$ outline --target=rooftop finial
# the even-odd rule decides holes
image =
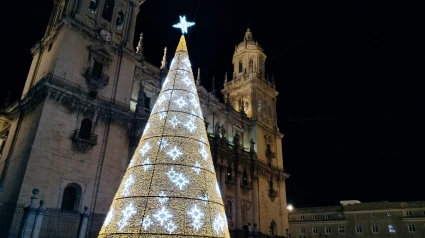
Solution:
[[[196,80],[196,85],[199,86],[201,82],[200,75],[200,68],[198,68],[198,72]]]
[[[141,31],[139,41],[137,46],[136,49],[136,53],[138,54],[142,54],[143,48],[143,42],[142,44],[143,38],[143,34]]]
[[[164,53],[163,58],[161,62],[161,68],[160,66],[161,69],[166,68],[166,63],[167,65],[166,59],[167,47],[164,48]]]
[[[247,41],[252,41],[253,40],[252,33],[250,30],[250,28],[247,28],[247,31],[246,31],[244,40]]]

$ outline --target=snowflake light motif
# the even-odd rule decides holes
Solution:
[[[157,197],[157,199],[161,205],[164,205],[169,199],[170,198],[166,197],[166,195],[164,191],[161,191],[160,195],[159,193],[159,197]]]
[[[196,108],[200,107],[199,106],[199,104],[195,96],[192,96],[190,100],[189,100],[192,105]]]
[[[158,99],[156,103],[156,105],[160,105],[165,101],[168,99],[168,92],[163,92],[163,93]],[[164,83],[164,85],[166,81],[167,83],[168,78],[168,76],[166,80]]]
[[[204,145],[202,144],[200,151],[199,151],[201,155],[205,161],[208,160],[208,152],[206,150]]]
[[[180,108],[181,108],[187,105],[187,103],[183,97],[180,97],[180,98],[174,101],[179,107]]]
[[[183,173],[179,173],[175,175],[171,180],[171,182],[175,184],[181,191],[185,185],[186,186],[189,182],[189,180],[185,177]]]
[[[197,174],[199,174],[202,167],[200,163],[197,161],[196,161],[193,168],[191,169]]]
[[[185,86],[190,86],[192,82],[190,81],[192,81],[188,76],[184,76],[182,79],[182,81],[187,85]]]
[[[207,193],[202,194],[200,197],[199,195],[199,199],[203,201],[204,204],[207,204],[208,202],[209,197]]]
[[[178,158],[182,155],[183,155],[183,151],[182,153],[179,148],[176,146],[174,146],[171,150],[166,153],[169,157],[171,157],[172,160],[176,160]]]
[[[174,170],[173,166],[171,169],[170,167],[170,169],[167,173],[168,178],[171,180],[176,176],[179,174]]]
[[[151,166],[151,162],[149,158],[146,158],[142,163],[143,168],[145,172],[149,169],[150,169]]]
[[[142,157],[143,156],[151,149],[150,143],[149,145],[149,142],[146,142],[143,146],[139,151],[139,153]]]
[[[168,232],[170,233],[168,234],[171,234],[177,229],[177,225],[173,224],[175,223],[171,221],[167,223],[165,227]]]
[[[188,211],[189,216],[191,217],[192,221],[191,225],[193,226],[196,231],[200,231],[199,230],[203,224],[203,222],[202,217],[204,216],[204,212],[195,205]]]
[[[135,207],[132,202],[121,212],[122,217],[121,218],[117,223],[118,226],[120,231],[128,225],[128,220],[137,212]]]
[[[160,112],[159,113],[159,118],[160,120],[164,120],[166,118],[167,114],[167,113],[164,108],[160,110],[162,111]]]
[[[163,136],[160,141],[157,142],[157,145],[159,145],[161,150],[165,148],[169,145],[165,138]]]
[[[131,174],[126,180],[124,184],[124,187],[122,193],[123,196],[126,197],[129,195],[131,188],[131,187],[134,183],[135,182],[133,174]]]
[[[153,223],[149,215],[148,215],[142,220],[141,224],[142,222],[142,226],[144,230],[147,230]]]
[[[214,219],[213,223],[212,224],[213,229],[216,234],[218,234],[224,231],[224,220],[220,214],[218,214]]]
[[[153,216],[160,224],[162,226],[170,219],[174,216],[164,207],[161,208],[161,209],[156,212]]]
[[[175,114],[174,116],[170,121],[170,122],[174,129],[180,122],[176,116]]]
[[[107,214],[106,219],[105,217],[104,225],[107,226],[109,225],[113,217],[114,213],[114,208],[112,208]]]
[[[189,119],[185,125],[185,126],[192,134],[197,128],[195,124],[193,119],[191,118],[189,118]]]

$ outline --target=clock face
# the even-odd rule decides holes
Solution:
[[[108,42],[112,40],[112,37],[110,32],[104,29],[100,31],[100,35],[103,40],[108,41]]]

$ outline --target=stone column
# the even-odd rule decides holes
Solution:
[[[240,175],[238,171],[235,175],[236,182],[235,195],[236,199],[235,200],[235,208],[236,216],[235,223],[235,228],[240,229],[242,229],[241,220],[242,207],[241,200],[241,184]]]
[[[46,210],[44,205],[45,203],[42,199],[40,202],[40,205],[38,209],[35,221],[33,232],[31,237],[34,238],[38,238],[39,236],[42,225],[43,217],[44,219],[45,210]]]
[[[220,166],[220,178],[221,192],[222,197],[224,206],[226,206],[226,176],[227,170],[224,166]]]
[[[252,220],[253,224],[257,224],[258,228],[259,227],[259,223],[258,206],[258,195],[259,197],[258,190],[258,178],[253,178],[252,181]]]
[[[35,202],[38,198],[39,189],[35,188],[32,192],[33,196],[31,198],[31,204],[28,206],[24,208],[24,216],[22,220],[19,232],[19,237],[22,238],[31,238],[33,231],[35,225],[37,212],[38,210],[36,207]]]
[[[80,216],[80,220],[78,232],[78,238],[85,238],[86,236],[88,225],[88,217],[89,219],[88,207],[86,206],[84,206],[84,211]]]

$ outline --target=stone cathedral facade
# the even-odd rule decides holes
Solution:
[[[15,237],[19,220],[18,211],[22,204],[28,204],[34,188],[38,189],[38,198],[43,200],[47,210],[39,237],[54,237],[54,231],[49,228],[48,211],[66,215],[56,215],[56,231],[62,226],[73,227],[61,224],[61,219],[85,211],[98,219],[98,223],[89,219],[87,237],[95,237],[141,136],[151,108],[155,102],[167,72],[166,49],[159,69],[143,58],[142,34],[137,48],[133,49],[132,40],[135,34],[136,17],[144,0],[55,0],[53,11],[44,36],[31,50],[33,58],[21,99],[0,110],[0,237]],[[210,143],[218,181],[221,189],[230,231],[235,238],[249,222],[258,232],[283,236],[288,226],[285,180],[289,175],[284,172],[281,140],[283,135],[277,126],[276,107],[277,92],[273,80],[268,80],[265,75],[265,54],[248,29],[241,43],[236,46],[232,62],[235,68],[230,78],[226,74],[222,92],[225,104],[202,86],[199,69],[196,82]]]

